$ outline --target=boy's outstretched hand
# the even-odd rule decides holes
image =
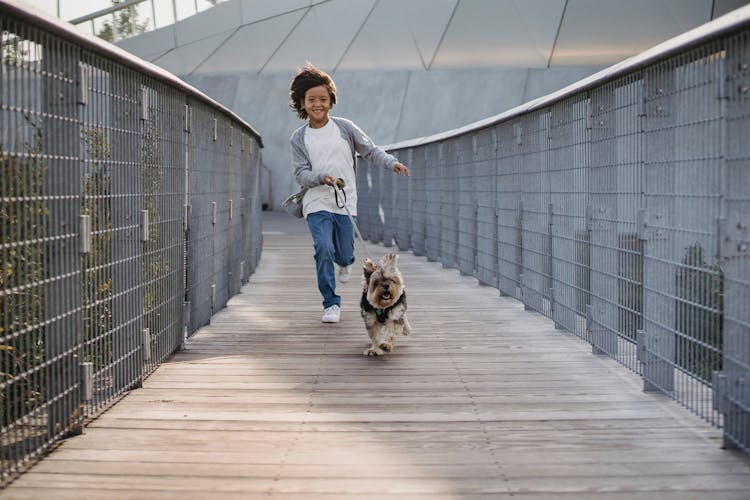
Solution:
[[[408,167],[400,163],[398,163],[394,166],[393,171],[395,172],[408,177],[410,175]]]
[[[408,177],[410,174],[408,167],[401,163],[397,163],[393,169],[394,172]],[[323,180],[324,184],[328,185],[333,186],[337,179],[333,176],[329,174],[324,174]]]

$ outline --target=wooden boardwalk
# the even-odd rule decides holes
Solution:
[[[320,298],[315,285],[311,243],[303,225],[280,214],[268,214],[262,262],[243,292],[192,338],[187,350],[176,354],[134,391],[4,490],[0,498],[129,498],[211,499],[215,498],[348,499],[562,498],[569,499],[750,499],[750,460],[742,454],[720,449],[721,434],[663,396],[642,392],[640,379],[610,358],[591,355],[589,344],[555,329],[547,318],[525,311],[521,304],[436,263],[403,252],[400,261],[409,292],[410,319],[415,331],[410,337],[398,339],[394,353],[384,358],[365,358],[366,335],[358,310],[359,278],[339,288],[344,298],[342,323],[322,325]],[[378,257],[389,250],[369,243],[370,250]]]

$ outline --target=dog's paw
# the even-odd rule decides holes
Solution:
[[[378,347],[383,350],[381,351],[387,352],[391,352],[393,348],[393,347],[392,343],[388,342],[384,342],[378,345]]]
[[[380,348],[376,347],[370,347],[364,351],[364,355],[369,356],[381,356],[385,353]]]

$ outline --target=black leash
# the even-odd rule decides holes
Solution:
[[[350,211],[346,205],[346,194],[344,190],[344,180],[339,178],[333,184],[336,206],[339,208],[344,208],[365,251],[366,257],[372,260],[371,256],[358,227]],[[343,200],[343,204],[339,204],[339,191],[341,192],[341,196]]]

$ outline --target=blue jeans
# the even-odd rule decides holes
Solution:
[[[341,297],[335,294],[336,282],[334,263],[343,266],[351,265],[354,261],[354,231],[353,226],[347,215],[337,214],[325,211],[319,211],[307,215],[307,224],[313,240],[315,255],[318,288],[323,298],[323,308],[341,304]]]

